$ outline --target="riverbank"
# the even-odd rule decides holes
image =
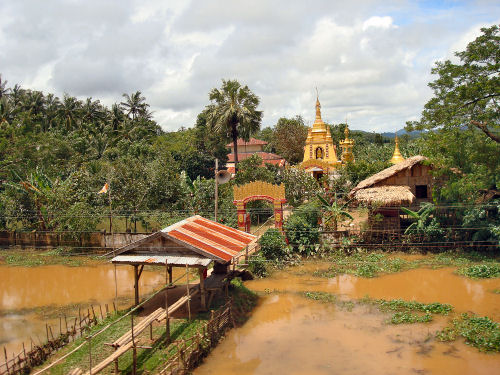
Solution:
[[[166,343],[165,322],[155,322],[152,327],[151,335],[143,335],[137,338],[137,345],[143,349],[138,350],[137,359],[137,368],[139,373],[159,371],[174,357],[178,354],[178,345],[194,335],[199,334],[208,321],[225,305],[226,298],[220,294],[213,301],[213,308],[208,311],[198,311],[191,320],[187,318],[187,309],[181,309],[171,320],[170,327],[171,343]],[[71,369],[79,368],[86,372],[89,366],[89,346],[83,337],[59,351],[37,369],[45,368],[48,364],[69,353],[77,347],[83,344],[81,348],[64,359],[64,361],[47,370],[43,374],[67,374]],[[231,311],[231,324],[240,325],[248,318],[250,312],[257,303],[257,296],[237,280],[233,280],[229,289],[229,295],[232,302]],[[92,361],[94,365],[112,353],[114,349],[105,345],[114,341],[129,330],[131,326],[130,318],[125,318],[94,338],[91,347],[104,349],[92,353]],[[119,358],[119,370],[125,374],[131,373],[133,364],[133,354],[131,350]],[[123,316],[127,312],[123,311],[112,316],[90,330],[87,335],[94,335],[112,322]],[[132,315],[136,326],[150,309],[148,306],[136,314]],[[100,372],[105,374],[114,372],[113,365]],[[200,308],[194,305],[194,309]]]

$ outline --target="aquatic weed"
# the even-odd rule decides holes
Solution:
[[[391,317],[390,322],[390,323],[395,324],[404,324],[423,323],[428,322],[432,320],[432,316],[429,312],[423,315],[414,314],[410,312],[406,311],[402,311],[404,312],[397,312]]]
[[[496,263],[484,263],[482,264],[474,265],[460,269],[458,273],[466,276],[472,278],[493,278],[500,277],[500,264]]]
[[[464,313],[458,318],[453,319],[452,325],[444,328],[444,329],[436,333],[436,337],[442,341],[451,341],[455,340],[457,336],[461,336],[466,339],[466,344],[476,347],[481,351],[490,352],[500,352],[500,330],[499,323],[492,320],[488,317],[482,317],[475,315],[469,315],[468,313]]]

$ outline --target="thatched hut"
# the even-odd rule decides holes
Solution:
[[[431,200],[431,194],[433,179],[430,172],[433,167],[424,163],[428,158],[419,155],[411,157],[388,168],[360,182],[349,194],[354,201],[369,208],[368,222],[370,230],[377,230],[399,232],[401,228],[399,207],[404,206],[408,207],[412,205]]]
[[[400,227],[400,212],[399,208],[402,206],[409,206],[415,201],[415,197],[408,186],[382,186],[358,190],[353,193],[352,197],[356,202],[369,208],[368,223],[371,230],[394,230],[399,231]]]
[[[387,168],[376,174],[360,182],[350,193],[351,198],[358,191],[369,188],[385,186],[407,186],[415,197],[415,203],[419,203],[425,201],[431,201],[431,193],[433,178],[430,173],[432,166],[424,163],[428,158],[418,155],[409,158],[404,161]]]

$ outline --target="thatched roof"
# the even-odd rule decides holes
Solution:
[[[386,206],[393,206],[410,205],[415,201],[415,197],[408,186],[383,186],[379,187],[375,187],[358,190],[352,195],[355,201],[369,205]]]
[[[368,188],[379,182],[391,177],[403,170],[408,169],[412,167],[416,164],[420,163],[428,159],[423,156],[418,155],[409,158],[404,161],[394,165],[381,171],[358,183],[356,187],[352,189],[349,195],[352,196],[359,190]]]

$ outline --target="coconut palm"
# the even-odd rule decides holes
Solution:
[[[71,130],[77,120],[80,113],[81,103],[74,97],[65,94],[63,100],[59,113],[66,126],[66,130]]]
[[[234,147],[235,165],[237,171],[238,158],[237,141],[239,137],[248,140],[251,135],[259,130],[262,117],[262,111],[256,110],[260,99],[245,85],[243,88],[237,80],[222,80],[222,85],[221,89],[213,88],[209,94],[209,98],[212,103],[206,107],[207,122],[212,129],[223,137],[232,139]]]
[[[323,213],[323,222],[325,227],[331,226],[334,231],[337,231],[338,227],[338,223],[344,218],[347,218],[353,221],[353,217],[345,210],[347,208],[349,201],[343,204],[339,204],[337,198],[336,193],[333,200],[331,203],[325,198],[318,194],[317,196],[320,202]]]
[[[6,87],[7,81],[2,79],[1,74],[0,76],[0,99],[9,92],[9,88]]]
[[[139,116],[145,114],[151,115],[148,109],[149,105],[145,103],[145,97],[143,97],[141,91],[137,91],[131,95],[125,94],[122,95],[126,100],[120,103],[123,109],[130,118],[130,115],[133,121]]]

